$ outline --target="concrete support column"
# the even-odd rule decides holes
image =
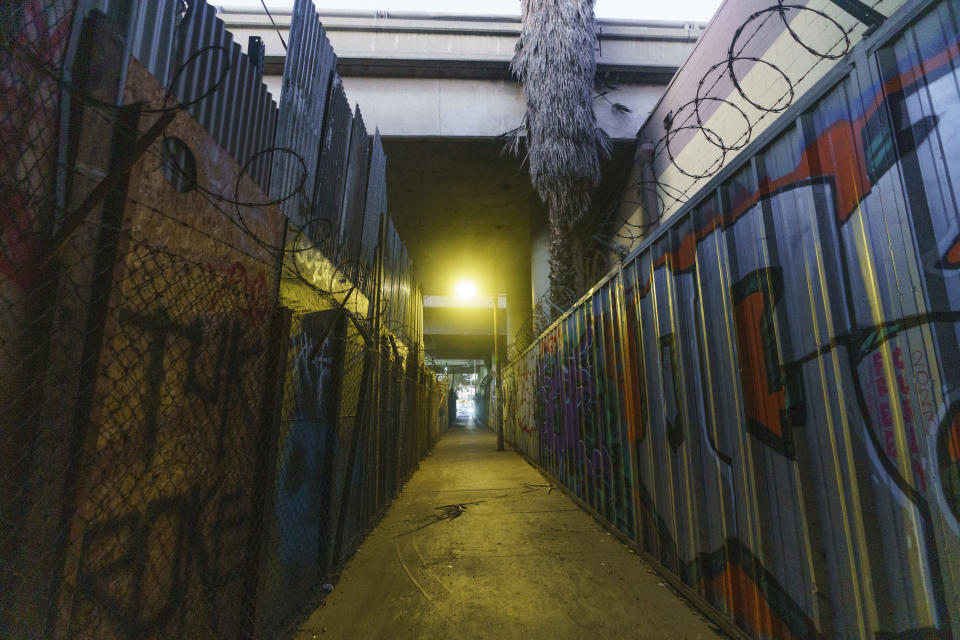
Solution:
[[[530,283],[526,278],[518,278],[518,285],[507,291],[506,330],[508,345],[515,339],[518,332],[530,318],[532,314],[532,299]]]
[[[534,309],[538,300],[542,298],[548,299],[550,284],[549,278],[550,270],[549,260],[550,256],[549,224],[545,216],[531,216],[530,282],[531,286],[531,302]]]

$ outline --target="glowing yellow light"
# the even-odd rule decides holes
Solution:
[[[465,300],[473,299],[477,294],[477,288],[474,282],[468,281],[459,281],[455,287],[456,296]]]

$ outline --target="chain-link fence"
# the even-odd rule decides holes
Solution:
[[[0,519],[0,638],[154,638],[279,637],[318,599],[444,427],[443,390],[423,367],[417,343],[402,345],[383,329],[379,311],[390,303],[332,291],[334,278],[318,279],[290,269],[299,255],[325,260],[316,249],[289,249],[287,220],[277,205],[133,57],[126,41],[100,13],[81,20],[73,2],[47,0],[0,7],[0,202],[4,203],[0,238],[0,452]],[[379,296],[382,266],[370,291]]]
[[[46,612],[32,601],[35,593],[50,593],[49,571],[55,558],[57,537],[48,533],[58,527],[60,496],[64,488],[64,468],[68,461],[65,425],[73,411],[65,399],[49,400],[41,391],[51,359],[50,377],[74,398],[66,389],[76,386],[77,376],[66,368],[67,360],[78,365],[81,356],[74,344],[84,333],[77,322],[57,324],[68,317],[54,313],[48,301],[64,294],[60,289],[74,289],[63,299],[65,312],[80,297],[90,298],[89,285],[60,288],[45,260],[45,243],[55,222],[58,143],[60,127],[60,92],[56,79],[61,72],[72,25],[73,1],[47,2],[4,3],[0,10],[0,150],[0,267],[0,294],[2,338],[0,345],[0,371],[4,372],[0,392],[0,414],[3,426],[0,448],[0,518],[5,523],[0,538],[0,621],[21,617],[21,624],[38,629]],[[64,350],[52,360],[50,340],[55,328]],[[40,448],[45,451],[44,477],[32,474]],[[16,53],[21,47],[37,53],[42,66]],[[18,553],[28,541],[43,545],[31,554]],[[32,514],[30,506],[43,503],[43,515]],[[90,261],[80,268],[93,269]],[[90,242],[89,236],[76,242]],[[12,623],[0,623],[0,629]]]
[[[432,375],[418,367],[412,354],[404,359],[389,336],[382,339],[379,345],[366,339],[342,311],[332,310],[293,314],[283,405],[283,419],[279,434],[274,479],[268,510],[269,522],[261,572],[261,599],[258,603],[258,635],[266,635],[302,617],[322,594],[330,576],[337,573],[385,509],[428,448],[446,428],[445,391]]]

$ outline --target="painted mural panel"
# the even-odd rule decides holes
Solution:
[[[339,411],[340,389],[337,378],[343,367],[346,328],[343,315],[334,309],[295,316],[292,324],[284,393],[283,424],[280,431],[270,515],[260,574],[257,620],[260,633],[266,634],[282,625],[302,604],[301,595],[315,589],[333,542],[333,497],[336,486],[330,481],[342,443],[338,440],[337,419]]]
[[[750,635],[759,638],[954,638],[960,633],[960,522],[960,211],[959,200],[960,22],[955,2],[942,2],[874,50],[840,83],[824,89],[818,101],[799,117],[777,124],[781,131],[712,192],[697,195],[691,207],[535,344],[509,371],[508,412],[535,403],[536,440],[509,430],[515,444]]]

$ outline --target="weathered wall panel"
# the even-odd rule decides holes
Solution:
[[[244,211],[249,235],[228,224],[230,217],[195,190],[181,194],[166,180],[159,141],[132,170],[129,188],[120,203],[119,234],[114,256],[101,274],[107,293],[100,303],[105,310],[94,375],[89,422],[81,431],[64,519],[64,552],[55,633],[71,637],[111,637],[128,633],[170,635],[237,635],[250,626],[245,604],[246,556],[261,498],[256,475],[261,413],[268,386],[264,378],[277,257],[260,246],[251,235],[271,244],[281,243],[282,215],[275,206]],[[166,131],[167,136],[191,141],[199,187],[236,183],[241,170],[189,114],[180,113]],[[165,90],[134,60],[127,73],[125,102],[161,106]],[[264,196],[248,178],[240,182],[242,199]]]
[[[960,387],[960,218],[954,112],[960,109],[960,20],[954,3],[944,1],[886,42],[872,44],[866,59],[797,118],[777,123],[780,131],[764,148],[751,148],[740,169],[714,190],[697,194],[689,206],[618,271],[554,326],[506,372],[507,438],[750,635],[759,638],[955,637],[960,629],[960,555]]]
[[[68,47],[75,24],[76,0],[31,1],[4,7],[0,55],[0,205],[4,221],[0,229],[0,439],[0,505],[6,525],[0,532],[0,636],[30,638],[46,618],[45,603],[37,601],[36,594],[49,592],[55,560],[56,526],[48,515],[61,504],[67,453],[61,444],[68,435],[77,384],[78,340],[85,328],[73,312],[89,294],[90,248],[96,244],[96,235],[82,228],[62,252],[71,266],[60,281],[52,279],[43,267],[48,256],[47,242],[58,217],[58,197],[69,197],[58,189],[58,142],[64,133],[62,111],[66,97],[55,80],[69,65]],[[118,87],[115,67],[84,87],[92,96],[114,100]],[[79,157],[94,172],[109,162],[108,149],[87,149]],[[51,298],[63,300],[63,311],[56,315],[44,304]],[[88,188],[91,180],[87,175],[77,175],[77,192]],[[93,56],[86,61],[89,69],[99,69],[105,56]],[[45,382],[53,388],[57,402],[44,401]],[[113,52],[118,43],[113,38],[104,42],[104,52]],[[38,544],[30,555],[19,552],[22,544]],[[100,121],[98,133],[109,132],[112,123]],[[39,482],[28,481],[38,467],[43,469]],[[46,359],[57,348],[59,358]],[[50,338],[44,328],[57,331]]]

